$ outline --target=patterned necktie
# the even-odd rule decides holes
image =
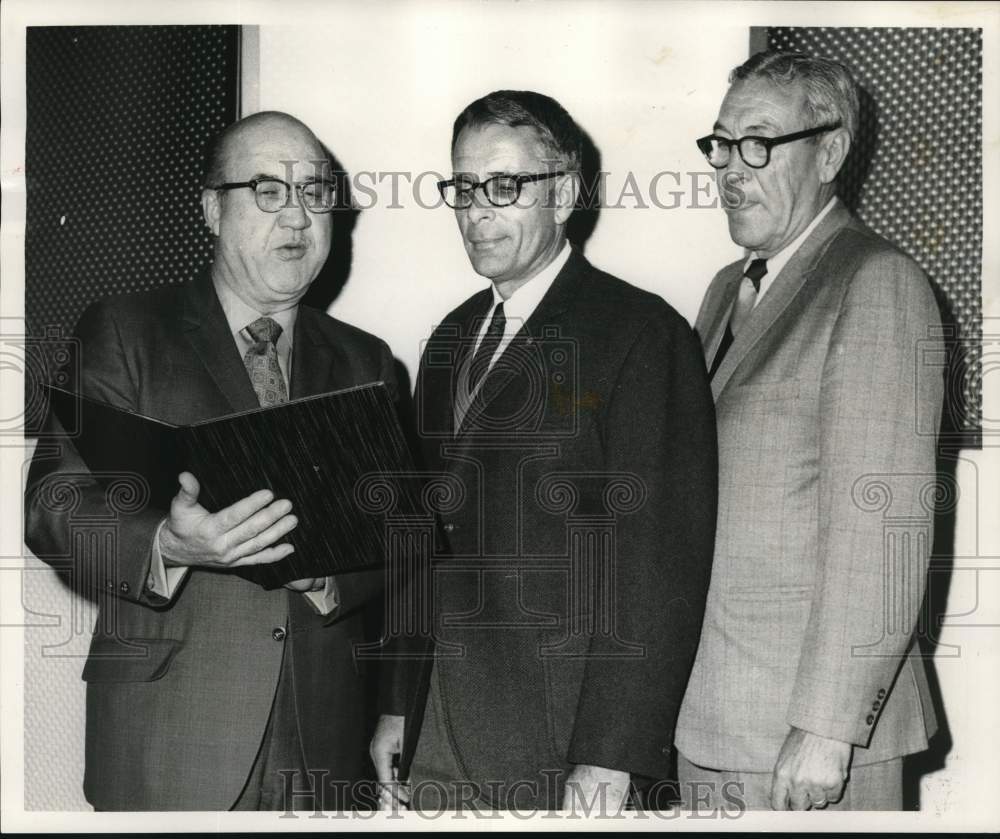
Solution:
[[[276,343],[283,329],[274,319],[262,316],[247,326],[246,330],[255,342],[247,351],[244,357],[244,363],[261,406],[265,407],[285,402],[288,398],[286,384],[279,365]]]
[[[477,385],[489,368],[492,359],[500,343],[505,331],[506,321],[503,309],[503,301],[496,306],[491,322],[480,345],[473,358],[469,368],[469,382],[468,389],[470,393],[475,390]]]
[[[766,260],[757,258],[751,261],[745,272],[740,284],[737,298],[733,306],[732,312],[709,373],[709,378],[712,378],[722,362],[736,335],[742,328],[753,309],[759,292],[761,279],[767,274],[767,267]]]

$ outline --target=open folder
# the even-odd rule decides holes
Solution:
[[[167,512],[178,487],[177,476],[182,470],[192,472],[201,483],[200,503],[213,513],[260,489],[271,489],[276,497],[290,500],[299,525],[283,540],[295,545],[294,553],[276,563],[233,569],[238,574],[272,590],[290,581],[376,567],[384,562],[386,545],[385,516],[419,516],[421,508],[414,494],[415,481],[403,478],[414,469],[392,399],[383,383],[378,382],[182,426],[175,425],[49,386],[50,406],[97,481],[108,484],[124,474],[138,475],[149,489],[149,505]],[[391,511],[376,502],[392,498]]]

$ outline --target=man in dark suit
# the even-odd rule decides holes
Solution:
[[[699,633],[709,572],[715,518],[716,468],[714,421],[702,354],[690,326],[663,300],[596,269],[566,241],[566,226],[578,196],[583,133],[559,103],[536,92],[498,91],[469,105],[453,124],[453,178],[438,185],[455,216],[473,269],[492,283],[446,316],[425,347],[415,391],[425,465],[452,494],[443,512],[442,548],[419,591],[433,591],[433,639],[418,664],[403,655],[392,669],[372,752],[379,780],[403,798],[406,789],[392,787],[394,755],[400,754],[399,778],[409,777],[412,806],[521,808],[602,805],[615,812],[628,792],[630,776],[664,778],[669,772],[675,719]]]
[[[928,280],[915,262],[856,220],[835,196],[835,181],[858,131],[858,96],[849,70],[835,61],[798,54],[760,53],[735,70],[712,134],[697,143],[717,170],[732,239],[748,253],[715,275],[696,322],[711,369],[719,436],[719,516],[714,563],[703,632],[677,729],[680,783],[689,806],[724,807],[726,787],[750,809],[901,809],[902,756],[923,749],[935,726],[923,664],[913,638],[926,578],[935,483],[935,434],[940,418],[943,384],[940,371],[922,362],[921,353],[940,354],[940,318]],[[899,533],[902,522],[914,523],[913,533]]]
[[[38,557],[72,574],[76,586],[96,585],[101,611],[83,676],[88,683],[85,795],[99,810],[170,810],[287,809],[293,805],[285,790],[316,792],[293,803],[309,806],[348,807],[343,784],[364,778],[364,687],[352,648],[363,634],[360,606],[380,589],[380,573],[368,572],[300,581],[270,592],[232,573],[241,566],[278,561],[293,549],[279,540],[296,525],[295,510],[265,488],[214,514],[199,504],[199,476],[183,473],[169,510],[121,506],[95,483],[69,441],[63,441],[59,457],[32,462],[26,507],[26,542]],[[381,379],[394,391],[391,353],[382,341],[299,303],[329,253],[336,194],[319,140],[304,124],[285,114],[266,111],[238,121],[219,136],[209,159],[202,199],[204,217],[216,240],[212,268],[189,284],[101,301],[87,309],[78,326],[82,357],[79,391],[91,397],[179,425]],[[92,540],[72,538],[89,516],[117,517],[117,549],[107,557]]]

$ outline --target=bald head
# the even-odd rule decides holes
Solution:
[[[322,145],[310,128],[301,121],[286,113],[275,111],[265,111],[250,115],[229,125],[214,138],[208,151],[203,186],[213,187],[230,179],[230,161],[245,156],[247,152],[275,137],[303,140],[314,148],[315,154],[310,158],[318,162],[325,159],[326,155]]]

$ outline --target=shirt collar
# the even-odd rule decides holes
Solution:
[[[776,254],[767,260],[767,274],[762,278],[758,295],[758,300],[760,298],[805,241],[839,201],[835,194],[813,219],[807,227],[795,239]],[[757,258],[757,251],[752,251],[744,264],[745,271],[752,260]]]
[[[213,277],[213,283],[231,333],[237,340],[246,326],[264,315],[247,304],[227,285]],[[282,333],[278,340],[280,344],[287,341],[291,345],[293,332],[297,316],[298,305],[294,305],[286,309],[268,315],[282,327]]]
[[[567,240],[559,253],[545,268],[521,286],[504,302],[496,287],[492,285],[493,299],[490,315],[500,301],[504,303],[504,314],[508,323],[517,322],[519,327],[528,320],[543,298],[568,260],[571,252],[571,248]]]

